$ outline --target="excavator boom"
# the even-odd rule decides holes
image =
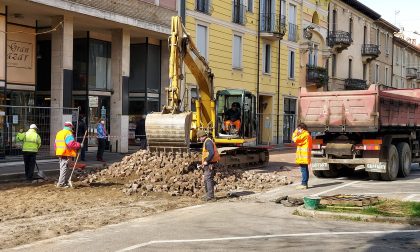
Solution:
[[[181,82],[183,77],[182,72],[182,66],[184,62],[195,78],[200,88],[199,90],[201,107],[200,122],[206,125],[211,125],[213,122],[212,118],[211,105],[213,93],[213,75],[205,58],[201,56],[190,35],[186,32],[185,28],[182,24],[180,16],[173,16],[171,26],[171,34],[169,40],[170,53],[169,66],[169,70],[170,86],[166,89],[167,95],[167,99],[166,104],[161,112],[148,114],[145,123],[146,135],[149,149],[154,150],[177,148],[189,148],[190,142],[190,134],[192,118],[192,112],[181,112]]]

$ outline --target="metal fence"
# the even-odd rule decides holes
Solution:
[[[0,158],[3,159],[11,157],[18,157],[21,153],[22,143],[17,141],[16,137],[18,132],[21,131],[26,132],[31,124],[36,124],[38,129],[37,132],[41,138],[41,147],[38,153],[38,156],[43,157],[50,157],[50,147],[51,117],[55,114],[62,113],[71,118],[76,130],[78,125],[79,111],[77,108],[59,108],[45,107],[23,106],[18,106],[0,105]]]

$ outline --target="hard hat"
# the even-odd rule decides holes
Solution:
[[[207,135],[207,133],[203,130],[198,130],[197,133],[197,137],[200,138]]]
[[[72,122],[65,122],[64,125],[66,127],[73,127],[73,126]]]
[[[35,124],[31,124],[30,127],[30,129],[38,129],[36,125]]]

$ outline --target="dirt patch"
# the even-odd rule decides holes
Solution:
[[[118,223],[131,219],[142,217],[160,212],[203,203],[199,198],[181,195],[174,197],[166,192],[160,192],[148,191],[147,196],[137,192],[127,196],[123,191],[126,185],[132,183],[133,178],[129,176],[123,178],[117,178],[107,177],[107,179],[87,184],[80,181],[74,183],[75,189],[57,189],[53,182],[38,184],[9,183],[0,185],[0,249],[9,248],[82,230],[93,229],[106,225]],[[265,179],[268,173],[274,173],[278,176],[286,176],[294,180],[299,177],[299,171],[283,164],[281,158],[276,155],[268,168],[251,171],[254,177]],[[257,192],[282,185],[274,181],[269,185],[263,181],[251,190]],[[216,196],[220,199],[224,199],[229,193],[225,190],[219,188],[230,188],[226,186],[216,186]],[[242,190],[241,180],[237,180],[236,190]],[[274,161],[277,157],[280,162]]]

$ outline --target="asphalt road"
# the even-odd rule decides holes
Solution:
[[[167,212],[89,231],[84,231],[11,249],[10,251],[171,251],[348,251],[420,251],[420,226],[413,226],[398,224],[370,223],[343,221],[329,221],[312,219],[293,215],[294,208],[287,208],[272,201],[280,196],[327,195],[342,193],[373,195],[389,198],[420,201],[420,168],[416,165],[411,175],[407,178],[391,182],[371,181],[362,173],[349,178],[327,179],[310,178],[310,189],[305,191],[295,191],[295,185],[284,186],[264,193],[248,195],[238,199],[224,200]],[[291,159],[293,154],[279,154],[271,160],[282,159],[283,163]]]

